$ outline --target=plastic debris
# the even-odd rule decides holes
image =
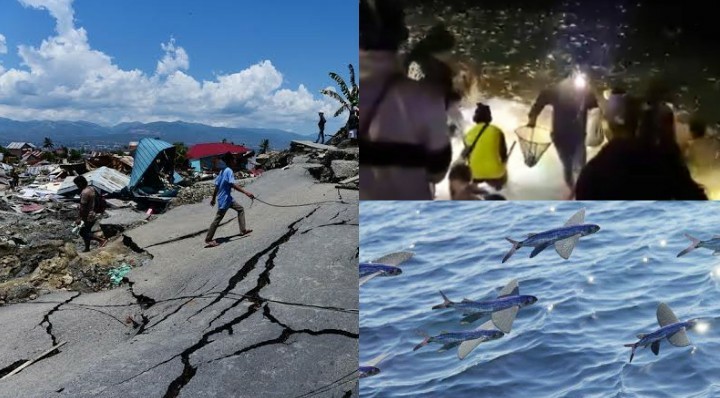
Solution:
[[[119,286],[123,279],[129,272],[132,269],[130,265],[123,263],[120,267],[113,268],[108,271],[108,276],[109,274],[113,286]]]

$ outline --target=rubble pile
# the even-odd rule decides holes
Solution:
[[[295,164],[310,164],[319,166],[308,168],[309,172],[318,180],[325,183],[338,183],[359,174],[359,149],[355,147],[340,149],[332,146],[316,144],[304,141],[293,141],[290,151],[287,151],[291,157],[291,162]]]
[[[78,291],[95,291],[107,288],[111,284],[106,269],[126,263],[141,264],[149,257],[143,253],[135,253],[118,241],[109,244],[108,247],[85,254],[78,255],[78,251],[83,245],[76,235],[72,233],[72,226],[78,212],[72,203],[47,203],[44,211],[33,215],[27,214],[7,213],[0,216],[0,304],[36,298],[39,292],[55,289],[66,289]]]
[[[78,163],[65,163],[54,165],[44,161],[26,165],[23,161],[11,166],[0,163],[2,173],[10,176],[8,168],[20,177],[16,189],[9,189],[9,178],[2,179],[0,187],[0,304],[32,300],[47,292],[60,289],[87,292],[107,289],[117,284],[120,273],[149,262],[149,255],[141,250],[133,251],[116,237],[140,224],[151,222],[155,210],[202,202],[213,194],[213,170],[193,171],[183,176],[178,174],[173,167],[160,167],[160,172],[145,160],[134,162],[132,157],[93,153]],[[328,183],[339,183],[338,189],[357,189],[359,154],[358,147],[341,148],[304,141],[294,141],[289,150],[264,154],[258,157],[256,164],[265,170],[283,168],[291,164],[303,164],[318,181]],[[72,231],[78,212],[79,193],[73,181],[75,175],[83,175],[93,187],[106,196],[107,212],[97,223],[106,238],[111,239],[106,247],[86,253],[78,253],[84,245],[81,239]],[[140,159],[164,159],[162,151],[172,151],[172,145],[154,141],[144,147],[140,145],[137,150],[147,152]],[[250,172],[241,169],[235,173],[236,181],[242,185],[261,172],[257,169]],[[163,186],[172,175],[173,189],[178,195],[171,197],[151,188]],[[185,186],[175,189],[182,182]],[[158,152],[158,145],[164,149]]]
[[[214,189],[213,180],[197,183],[188,187],[181,188],[178,193],[178,195],[170,202],[172,207],[202,202],[201,201],[206,198],[211,197]]]

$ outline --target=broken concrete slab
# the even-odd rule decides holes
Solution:
[[[320,144],[309,141],[293,140],[291,143],[291,150],[295,150],[299,148],[303,148],[312,150],[331,151],[336,151],[339,149],[333,146]]]
[[[107,217],[103,218],[99,221],[100,225],[114,226],[121,227],[123,230],[131,226],[140,224],[145,221],[148,217],[146,213],[127,208],[121,208],[123,209],[106,210]]]
[[[344,179],[358,175],[359,171],[359,162],[350,160],[332,160],[331,163],[331,168],[334,174],[337,179]]]

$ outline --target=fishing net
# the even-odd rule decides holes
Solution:
[[[531,128],[533,127],[524,126],[519,128],[515,131],[525,162],[528,167],[534,167],[540,160],[552,143],[550,133],[550,131],[539,127]]]

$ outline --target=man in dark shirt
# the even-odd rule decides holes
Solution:
[[[80,204],[79,215],[76,224],[81,226],[79,233],[83,240],[85,245],[84,252],[90,251],[90,243],[94,240],[98,242],[100,247],[104,247],[108,240],[99,237],[93,234],[92,230],[98,216],[95,212],[95,204],[98,194],[93,187],[89,186],[86,178],[82,176],[78,176],[74,180],[75,185],[81,190],[80,197]]]
[[[599,106],[597,100],[588,85],[587,78],[579,72],[575,73],[556,85],[542,91],[539,95],[529,114],[528,127],[535,127],[537,118],[545,107],[550,104],[553,108],[552,139],[564,168],[564,178],[568,188],[573,189],[575,182],[575,174],[585,165],[586,159],[585,139],[586,135],[588,111]]]
[[[326,120],[324,117],[324,113],[319,111],[319,115],[320,119],[318,123],[319,130],[319,134],[318,137],[315,142],[316,143],[324,144],[324,130],[326,122]]]

